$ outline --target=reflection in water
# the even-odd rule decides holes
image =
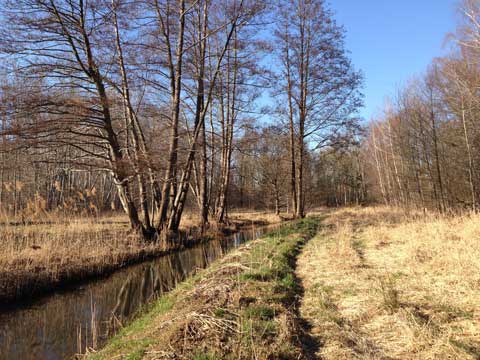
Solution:
[[[213,261],[224,255],[227,251],[263,234],[266,229],[252,229],[221,240],[217,239],[195,247],[121,270],[106,279],[93,282],[72,291],[57,293],[37,302],[26,308],[0,312],[0,360],[53,360],[69,358],[79,353],[84,353],[87,348],[95,348],[102,345],[108,336],[131,319],[141,306],[161,294],[172,289],[197,269],[206,267]]]

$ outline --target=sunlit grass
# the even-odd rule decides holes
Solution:
[[[399,209],[379,207],[375,208],[357,208],[338,210],[328,218],[324,231],[308,244],[299,261],[299,273],[304,280],[306,292],[301,313],[313,324],[313,331],[324,345],[318,354],[324,359],[374,359],[378,358],[419,359],[477,359],[480,355],[480,313],[477,308],[480,298],[480,215],[472,214],[454,217],[445,217],[434,214],[406,213]]]

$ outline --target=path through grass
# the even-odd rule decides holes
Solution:
[[[299,258],[297,273],[302,280],[305,291],[300,314],[312,325],[312,334],[321,345],[316,355],[324,359],[480,359],[480,215],[473,215],[450,218],[412,213],[407,215],[398,209],[380,208],[347,209],[339,210],[330,215],[320,233],[308,243]]]

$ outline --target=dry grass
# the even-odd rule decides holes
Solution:
[[[288,215],[282,213],[282,217],[274,214],[273,212],[263,211],[236,210],[229,214],[228,220],[232,226],[239,225],[244,226],[253,225],[265,225],[274,224],[288,218]],[[198,225],[200,221],[199,213],[187,213],[182,216],[181,227],[185,229],[193,227]],[[215,228],[217,224],[213,223],[211,225]]]
[[[90,218],[40,222],[36,224],[26,225],[21,224],[15,225],[4,225],[0,227],[0,268],[14,270],[20,268],[27,270],[34,269],[41,264],[46,267],[53,265],[57,266],[75,259],[88,259],[93,260],[97,257],[101,258],[107,253],[113,253],[117,251],[140,246],[140,242],[136,238],[126,236],[128,229],[128,225],[122,217],[114,218]]]
[[[122,216],[97,218],[91,217],[68,219],[44,219],[34,224],[26,224],[0,225],[0,302],[20,299],[24,296],[42,292],[63,284],[69,279],[76,280],[86,277],[100,274],[104,271],[119,267],[142,253],[156,250],[152,245],[145,245],[136,236],[128,236],[128,224]]]
[[[5,216],[0,219],[0,301],[10,301],[35,292],[40,292],[50,287],[58,286],[70,279],[75,280],[88,276],[95,276],[120,267],[127,263],[146,256],[158,254],[164,250],[161,245],[147,244],[137,237],[129,234],[128,218],[121,214],[113,214],[106,216],[91,216],[67,218],[60,214],[45,214],[25,222],[20,219],[12,219]],[[262,221],[269,218],[269,223],[275,219],[265,213],[249,213],[250,218],[242,214],[238,224]],[[186,214],[185,221],[181,223],[184,231],[198,224],[196,217]]]
[[[383,207],[347,209],[336,211],[327,219],[325,229],[308,244],[299,260],[298,272],[306,288],[301,313],[313,326],[312,332],[322,344],[318,354],[324,359],[480,359],[480,222],[480,215],[468,215],[452,218],[444,218],[414,213],[406,214],[399,210]]]

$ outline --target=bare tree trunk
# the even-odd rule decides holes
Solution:
[[[277,181],[275,181],[273,185],[274,185],[275,204],[275,213],[277,216],[280,215],[280,193]]]
[[[80,10],[80,20],[81,32],[84,42],[87,64],[86,73],[95,85],[102,111],[104,125],[103,126],[106,136],[108,142],[109,150],[110,165],[113,178],[117,188],[122,205],[130,220],[131,226],[134,230],[139,230],[143,233],[145,229],[139,218],[138,213],[128,188],[128,177],[123,168],[123,156],[117,136],[112,126],[112,119],[110,111],[110,102],[106,92],[103,78],[97,65],[94,60],[94,56],[90,45],[90,41],[86,28],[85,30],[84,5],[83,0],[80,0],[79,6]],[[56,16],[62,24],[63,20],[54,6]],[[76,54],[77,50],[71,42],[72,49]],[[86,65],[81,64],[83,68]]]
[[[383,199],[385,204],[388,204],[388,200],[386,194],[386,193],[383,182],[381,168],[378,152],[379,150],[377,146],[376,137],[376,131],[375,127],[372,127],[372,134],[373,146],[375,163],[379,182],[379,184]]]
[[[469,166],[468,172],[469,174],[469,182],[471,194],[472,202],[472,209],[475,213],[476,211],[476,195],[475,188],[473,180],[473,173],[474,169],[473,158],[472,158],[470,142],[468,136],[467,126],[466,121],[465,111],[462,105],[462,119],[464,134],[465,143],[467,151]],[[462,104],[463,106],[463,102],[462,100]]]
[[[391,156],[394,173],[395,182],[398,188],[398,202],[404,206],[405,202],[403,198],[403,191],[399,175],[396,158],[396,154],[394,150],[393,143],[393,135],[390,118],[387,123],[388,127],[388,138],[390,150],[390,154]]]
[[[171,120],[171,129],[167,170],[165,174],[159,217],[157,221],[157,228],[163,228],[167,221],[169,205],[173,203],[176,197],[176,175],[178,152],[178,130],[180,114],[181,91],[182,77],[182,70],[185,24],[185,0],[180,0],[179,29],[176,50],[176,63],[174,65],[169,30],[166,28],[170,25],[163,19],[157,2],[157,12],[165,40],[167,44],[168,59],[168,63],[170,78],[171,102],[172,107]]]
[[[436,124],[435,115],[433,106],[433,93],[431,89],[430,98],[431,103],[430,104],[431,108],[430,115],[432,129],[432,133],[434,145],[434,152],[436,168],[438,184],[439,184],[440,195],[441,203],[440,211],[442,212],[446,211],[446,206],[444,192],[444,188],[442,176],[441,171],[439,155],[438,142]]]
[[[183,170],[176,195],[171,207],[170,216],[168,222],[168,229],[172,231],[177,231],[179,226],[184,207],[189,186],[192,169],[195,158],[196,149],[200,135],[201,129],[205,121],[207,111],[210,106],[217,79],[220,73],[222,61],[227,51],[233,35],[236,34],[236,30],[238,18],[238,15],[232,22],[231,28],[228,33],[222,50],[218,58],[216,66],[205,103],[201,106],[202,111],[196,113],[193,136],[185,166]],[[240,9],[244,6],[242,1],[240,4]]]
[[[227,197],[231,174],[231,160],[233,149],[233,136],[235,120],[237,115],[236,107],[237,89],[238,63],[237,44],[237,34],[235,30],[234,37],[233,66],[231,63],[231,59],[230,52],[227,52],[227,68],[226,72],[227,76],[226,83],[226,95],[227,99],[226,112],[226,116],[222,115],[222,131],[223,140],[222,159],[222,175],[217,210],[217,221],[220,223],[225,223],[227,216]],[[223,109],[223,99],[220,99],[222,114],[224,114],[225,109]],[[230,82],[232,86],[230,88]]]
[[[199,70],[197,82],[198,85],[197,106],[196,112],[201,116],[204,111],[205,94],[204,93],[204,85],[207,38],[208,6],[208,1],[205,1],[203,8],[203,25],[200,10],[198,14],[198,21],[199,25],[198,32],[198,40],[200,48],[198,61],[199,65]],[[200,173],[200,186],[199,193],[200,201],[201,221],[200,219],[202,230],[208,225],[209,204],[208,198],[207,159],[207,146],[205,120],[202,120],[200,126],[200,142],[201,150]]]
[[[300,133],[298,139],[298,152],[297,175],[296,181],[297,189],[296,193],[297,197],[296,204],[297,206],[295,214],[296,218],[305,218],[304,204],[305,206],[304,187],[304,147],[303,134],[304,132],[303,123],[301,120],[300,125]]]
[[[137,123],[136,125],[137,120],[132,107],[129,86],[124,61],[116,10],[118,6],[117,0],[112,0],[113,17],[116,39],[116,44],[118,55],[118,60],[122,82],[122,94],[124,109],[126,120],[126,129],[127,139],[130,132],[132,135],[131,139],[132,141],[133,149],[129,149],[127,145],[127,155],[131,150],[133,153],[133,164],[136,174],[138,188],[140,201],[140,207],[142,212],[145,231],[153,234],[154,230],[151,223],[146,186],[144,177],[142,173],[143,169],[141,167],[139,154],[141,151],[144,159],[146,156],[146,146],[144,142],[143,134],[138,134],[142,132]]]
[[[289,49],[289,42],[288,31],[286,28],[285,32],[286,36],[286,42],[285,55],[286,61],[287,83],[287,89],[289,117],[290,148],[290,182],[291,192],[292,206],[292,210],[294,217],[296,216],[297,202],[296,175],[296,167],[295,134],[294,116],[293,99],[292,88],[291,69]]]

